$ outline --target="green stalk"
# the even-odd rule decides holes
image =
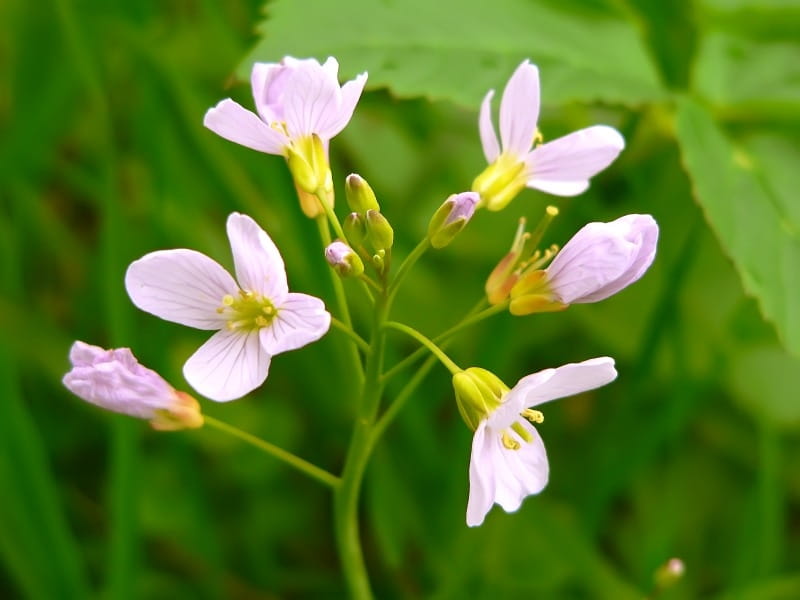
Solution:
[[[380,382],[380,375],[385,345],[385,334],[383,327],[389,307],[388,299],[383,295],[376,299],[375,313],[370,348],[366,363],[366,371],[356,420],[339,485],[334,493],[334,513],[337,544],[344,574],[351,597],[357,600],[368,600],[373,598],[363,556],[358,525],[358,503],[361,486],[372,446],[373,430],[383,388]]]
[[[441,348],[428,338],[413,328],[398,322],[389,321],[384,323],[384,327],[394,329],[402,332],[417,340],[439,360],[453,374],[459,373],[463,370],[451,360],[444,352]]]
[[[392,303],[401,283],[413,266],[430,246],[430,240],[426,237],[417,245],[401,264],[396,274],[389,287],[388,295],[389,297],[389,306]]]
[[[319,467],[273,444],[222,421],[203,414],[204,424],[235,437],[282,461],[308,476],[330,487],[335,488],[339,485],[340,481],[338,477]]]

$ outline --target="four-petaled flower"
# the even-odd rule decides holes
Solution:
[[[286,57],[279,63],[254,63],[251,74],[251,83],[257,115],[230,99],[225,99],[206,112],[203,125],[226,139],[265,153],[285,156],[299,191],[302,209],[310,217],[318,216],[323,210],[314,196],[332,205],[333,188],[328,160],[328,144],[349,122],[365,85],[367,74],[363,73],[341,86],[338,81],[338,62],[332,56],[321,65],[316,59],[298,59]]]
[[[186,361],[183,371],[186,379],[200,394],[217,401],[227,401],[241,397],[262,384],[266,379],[272,355],[299,348],[322,337],[330,326],[330,316],[320,299],[305,294],[289,293],[283,260],[277,248],[267,234],[249,216],[233,213],[228,217],[227,228],[238,282],[219,264],[202,253],[186,249],[179,249],[153,252],[132,263],[127,270],[125,283],[129,296],[136,306],[163,319],[200,329],[219,330]]]
[[[64,376],[63,383],[72,392],[87,402],[111,411],[150,421],[153,428],[161,430],[173,430],[199,427],[204,423],[197,400],[184,392],[177,391],[156,372],[141,365],[128,348],[106,350],[77,340],[70,349],[71,371]]]
[[[474,180],[473,189],[481,195],[483,205],[490,210],[501,210],[525,187],[535,188],[548,193],[563,196],[575,196],[588,188],[590,178],[608,166],[624,147],[624,139],[615,129],[601,124],[577,131],[548,143],[540,144],[541,136],[537,126],[540,104],[539,69],[526,60],[519,65],[505,87],[499,113],[500,139],[499,143],[492,121],[491,103],[495,90],[490,90],[485,97],[480,110],[479,129],[483,150],[489,166]]]
[[[526,496],[539,493],[547,484],[549,473],[548,460],[542,440],[531,422],[542,423],[542,413],[532,408],[547,402],[593,389],[613,381],[617,375],[612,358],[602,357],[549,369],[524,377],[510,391],[493,389],[498,402],[484,403],[484,414],[475,427],[469,470],[469,495],[466,520],[469,526],[479,526],[494,503],[498,504],[507,512],[517,511]],[[485,371],[478,386],[486,381]]]

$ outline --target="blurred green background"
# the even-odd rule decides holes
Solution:
[[[800,597],[800,61],[800,2],[786,0],[422,2],[328,1],[129,2],[11,0],[0,4],[0,255],[3,288],[0,328],[0,595],[4,598],[337,598],[345,593],[331,533],[329,492],[289,468],[213,430],[157,435],[143,423],[106,414],[69,395],[60,384],[72,340],[126,347],[180,388],[182,363],[207,335],[139,313],[126,298],[122,280],[127,263],[156,248],[191,247],[231,264],[223,220],[233,209],[251,214],[281,247],[293,289],[332,298],[314,224],[301,215],[283,161],[226,142],[201,127],[204,110],[229,94],[251,108],[246,76],[253,60],[276,61],[286,54],[339,58],[344,77],[369,69],[371,82],[349,127],[331,145],[340,216],[343,177],[354,170],[370,180],[396,232],[396,254],[405,255],[424,234],[429,216],[448,194],[466,189],[484,164],[477,135],[477,107],[487,88],[501,89],[519,60],[528,57],[541,67],[543,108],[540,127],[547,139],[596,123],[612,124],[625,134],[628,149],[580,198],[558,199],[527,190],[500,214],[480,213],[452,246],[424,257],[397,302],[396,317],[434,335],[456,321],[480,296],[485,277],[509,246],[519,215],[535,222],[548,202],[562,209],[544,242],[563,243],[585,222],[651,212],[662,226],[657,262],[641,282],[604,303],[528,318],[497,316],[459,337],[450,350],[459,364],[489,367],[510,384],[531,371],[603,355],[615,356],[621,377],[609,387],[551,405],[541,430],[551,461],[551,484],[512,516],[496,508],[478,530],[464,526],[471,434],[458,417],[447,373],[435,368],[380,445],[366,477],[363,502],[363,540],[376,595],[382,598],[642,598],[652,593],[654,571],[672,556],[686,562],[686,577],[663,598],[791,599]],[[336,472],[341,466],[352,420],[352,380],[342,368],[343,338],[334,331],[317,344],[277,358],[265,387],[246,399],[223,406],[204,401],[203,409]],[[415,349],[400,337],[390,360]]]

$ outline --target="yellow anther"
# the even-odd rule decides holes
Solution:
[[[224,295],[222,299],[222,304],[225,306],[229,307],[233,305],[234,301],[234,299],[232,295]]]
[[[519,435],[525,442],[529,443],[533,441],[533,437],[531,433],[519,422],[514,422],[511,427],[513,431]]]
[[[266,315],[271,316],[275,313],[274,307],[270,305],[262,307],[262,310]]]
[[[255,317],[254,321],[257,326],[260,327],[265,327],[269,324],[268,320],[264,317],[259,315],[259,316]]]
[[[508,433],[504,431],[501,436],[501,440],[504,447],[510,450],[518,450],[520,447],[520,443],[512,438]]]
[[[533,146],[544,143],[544,138],[540,130],[537,129],[533,138]]]
[[[522,411],[521,415],[530,422],[540,424],[544,422],[544,417],[543,413],[537,410],[530,409],[526,409]]]

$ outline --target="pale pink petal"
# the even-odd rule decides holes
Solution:
[[[331,56],[327,58],[325,62],[322,64],[322,68],[333,80],[338,81],[338,74],[339,64],[336,58]],[[313,58],[308,60],[314,60]]]
[[[254,63],[251,74],[251,86],[255,105],[259,115],[266,124],[279,123],[284,121],[283,111],[284,89],[289,69],[281,64],[271,63]]]
[[[500,133],[503,151],[522,157],[529,151],[533,143],[537,130],[537,123],[540,105],[540,94],[538,68],[525,60],[517,68],[506,85],[501,102],[500,113]]]
[[[153,252],[135,261],[128,267],[125,277],[125,287],[133,303],[139,308],[163,319],[196,328],[208,330],[219,329],[224,326],[224,317],[217,312],[225,295],[236,295],[239,288],[231,276],[215,261],[201,253],[186,248]]]
[[[525,497],[541,492],[547,485],[549,473],[549,465],[543,441],[533,425],[521,418],[517,421],[528,433],[532,441],[526,441],[511,429],[507,433],[521,445],[515,450],[505,448],[499,434],[494,435],[493,450],[495,457],[494,463],[497,467],[495,472],[496,482],[495,502],[507,512],[514,512],[519,508]]]
[[[331,115],[337,114],[341,103],[341,90],[337,80],[319,65],[300,60],[292,71],[285,84],[285,101],[284,112],[287,130],[290,137],[296,139],[316,133],[323,139],[329,139],[330,136],[324,135],[321,129],[328,126]]]
[[[480,423],[474,434],[469,470],[469,493],[466,520],[468,526],[473,527],[481,525],[494,502],[495,494],[495,467],[491,444],[491,440],[487,436],[486,421]]]
[[[492,120],[491,107],[491,102],[494,94],[494,90],[490,90],[483,99],[480,110],[479,123],[479,129],[481,142],[485,157],[488,163],[493,163],[500,154],[499,144]]]
[[[526,157],[526,175],[528,179],[527,186],[551,193],[568,196],[579,194],[586,189],[590,178],[611,164],[624,147],[624,139],[614,128],[599,125],[577,131],[535,148]]]
[[[262,152],[278,155],[283,155],[289,142],[284,134],[272,128],[263,121],[254,113],[247,110],[237,103],[230,99],[225,99],[207,111],[203,123],[207,128],[228,140]]]
[[[197,392],[210,399],[221,402],[233,400],[242,397],[262,384],[267,376],[271,357],[260,346],[258,330],[242,331],[224,329],[216,333],[189,358],[183,368],[184,377]]]
[[[77,341],[73,345],[69,354],[73,369],[63,377],[63,383],[69,390],[84,400],[105,409],[143,419],[152,419],[157,409],[169,409],[175,401],[175,393],[172,387],[156,372],[140,365],[128,348],[106,350]]]
[[[341,91],[341,95],[338,108],[330,114],[325,116],[325,118],[320,120],[318,135],[324,140],[332,138],[342,131],[351,119],[357,104],[363,91],[367,78],[367,72],[359,74],[354,80],[349,81],[342,86]]]
[[[277,248],[269,236],[251,217],[238,213],[232,213],[227,219],[227,231],[232,250],[237,278],[241,289],[260,293],[265,296],[274,304],[280,304],[288,292],[286,273],[283,260]]]
[[[507,402],[513,402],[524,408],[534,407],[549,401],[573,395],[605,385],[615,379],[617,375],[614,365],[614,360],[609,357],[600,357],[577,363],[570,363],[554,369],[547,369],[525,377],[520,380],[509,393]]]
[[[299,348],[319,339],[328,331],[331,318],[322,301],[315,297],[299,293],[290,293],[278,308],[278,313],[270,325],[261,329],[260,333],[262,346],[266,352],[272,355]]]

